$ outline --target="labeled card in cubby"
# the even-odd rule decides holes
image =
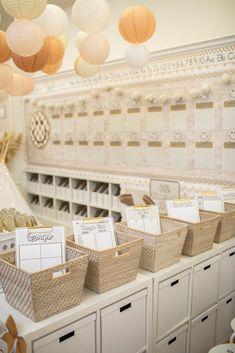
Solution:
[[[122,125],[123,120],[122,115],[122,110],[120,109],[114,109],[110,111],[109,116],[109,131],[112,132],[121,132],[123,130]]]
[[[135,108],[131,108],[127,109],[126,122],[126,130],[129,131],[137,131],[139,132],[141,128],[141,108],[137,107]]]
[[[177,105],[172,105],[170,108],[170,129],[171,131],[178,130],[186,130],[187,126],[187,120],[186,109],[186,105],[184,104],[175,104]]]
[[[226,142],[224,143],[223,156],[223,169],[226,171],[235,171],[235,142]]]
[[[214,128],[214,106],[213,102],[202,102],[200,103],[196,103],[194,118],[195,116],[195,129],[198,130],[213,130]]]
[[[163,129],[163,120],[162,107],[160,106],[150,106],[152,107],[148,107],[146,115],[146,129],[148,132],[157,131],[162,131]]]
[[[196,223],[200,221],[198,200],[184,199],[179,199],[177,200],[167,200],[166,203],[168,216],[176,219],[183,220],[194,223]]]
[[[126,207],[126,213],[127,223],[129,227],[149,233],[156,234],[161,234],[160,219],[158,206],[154,205],[152,206],[134,206]]]
[[[194,156],[194,167],[200,169],[213,169],[214,167],[214,150],[213,143],[208,141],[209,142],[197,142],[195,143]]]
[[[231,129],[235,128],[235,100],[230,100],[232,101],[226,101],[224,102],[223,117],[223,129],[228,130],[226,129]]]
[[[150,141],[148,142],[147,155],[147,161],[148,165],[154,166],[163,167],[164,163],[164,155],[162,147],[162,142],[158,141]]]
[[[187,165],[187,154],[186,143],[184,142],[171,142],[170,145],[170,164],[171,168],[178,169],[186,169]]]

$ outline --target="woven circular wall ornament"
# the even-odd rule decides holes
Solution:
[[[32,142],[35,147],[39,149],[43,149],[48,144],[50,137],[50,133],[51,129],[49,121],[47,117],[44,112],[40,111],[34,112],[31,116],[29,123],[29,134]]]
[[[4,31],[0,31],[0,63],[3,63],[9,60],[11,56],[11,52],[7,44],[6,39],[6,33]]]

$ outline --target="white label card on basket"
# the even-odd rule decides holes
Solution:
[[[65,262],[65,231],[64,227],[60,227],[46,228],[41,227],[37,228],[16,228],[16,262],[18,267],[28,272],[35,272],[59,265]]]
[[[128,227],[129,227],[149,233],[154,234],[160,234],[161,232],[160,222],[159,211],[158,206],[154,205],[150,206],[131,206],[126,208],[126,214]]]
[[[103,218],[89,218],[73,221],[73,228],[74,232],[75,242],[91,249],[98,250],[102,250],[112,248],[116,246],[116,241],[115,237],[113,219],[110,217],[105,217]]]
[[[199,207],[205,210],[209,211],[220,212],[224,212],[224,201],[223,194],[220,192],[205,192],[197,195],[198,203],[199,203]]]
[[[0,337],[0,353],[8,353],[8,347],[5,341],[3,341]]]
[[[170,200],[166,202],[167,204],[167,210],[168,216],[174,218],[187,221],[190,222],[195,223],[200,221],[199,211],[198,202],[197,200],[184,199],[180,199],[178,200]]]
[[[233,187],[224,187],[220,192],[223,194],[224,202],[228,202],[235,203],[235,187],[231,188]]]

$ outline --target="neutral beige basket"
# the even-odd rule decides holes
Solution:
[[[218,243],[220,243],[224,241],[232,238],[235,237],[235,204],[229,203],[225,203],[225,212],[222,213],[218,212],[214,212],[201,210],[204,212],[208,212],[210,213],[219,215],[221,219],[220,220],[216,233],[214,241]]]
[[[193,256],[199,254],[212,248],[215,236],[220,219],[220,216],[211,213],[199,211],[200,215],[200,222],[194,223],[183,221],[188,224],[188,230],[186,238],[183,249],[183,254],[189,256]],[[163,217],[170,219],[174,219],[169,217],[168,217]]]
[[[66,263],[41,271],[33,273],[29,273],[20,269],[15,266],[15,252],[11,252],[0,255],[0,271],[3,288],[7,302],[26,316],[35,321],[39,321],[70,308],[79,305],[81,301],[88,262],[88,256],[74,249],[66,247]],[[65,272],[61,276],[53,277],[53,274],[62,270]]]
[[[67,245],[68,245],[88,254],[89,256],[89,262],[85,285],[88,289],[92,290],[100,294],[109,290],[120,286],[136,279],[138,269],[140,261],[141,251],[143,243],[143,239],[138,239],[128,235],[116,232],[116,237],[119,243],[116,247],[110,249],[98,251],[85,247],[74,242],[74,235],[67,237]]]
[[[119,223],[116,224],[116,229],[126,234],[132,235],[138,237],[143,238],[144,242],[141,256],[140,267],[151,272],[155,272],[172,265],[179,261],[181,255],[187,232],[188,226],[183,222],[160,218],[161,227],[162,233],[158,235],[148,233],[128,227],[125,222]]]

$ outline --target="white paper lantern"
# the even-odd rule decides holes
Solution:
[[[99,69],[99,65],[91,65],[86,62],[80,57],[75,61],[75,70],[78,75],[85,78],[87,77],[91,77],[95,75],[97,73]]]
[[[74,22],[78,27],[82,31],[89,33],[99,32],[103,30],[108,24],[111,18],[111,10],[109,5],[106,0],[76,0],[73,6],[72,11],[72,17]]]
[[[107,58],[109,55],[110,51],[110,47],[109,43],[105,37],[103,35],[99,34],[90,34],[85,37],[80,45],[80,54],[83,59],[83,60],[92,65],[99,65],[103,63]]]
[[[5,90],[0,90],[0,102],[2,102],[6,100],[8,96]]]
[[[34,89],[34,82],[32,78],[31,77],[13,73],[13,79],[10,85],[8,85],[5,89],[8,94],[12,96],[23,96],[31,93]]]
[[[57,6],[52,4],[48,4],[45,9],[41,16],[34,20],[35,24],[36,23],[43,29],[47,36],[51,36],[58,37],[63,34],[67,30],[68,24],[68,19],[66,14],[61,8]]]
[[[21,18],[29,19],[33,19],[41,15],[46,7],[47,1],[48,0],[2,0],[2,5],[7,13],[14,18],[20,19]]]
[[[80,50],[80,46],[83,40],[87,35],[88,34],[82,31],[79,31],[76,36],[75,43],[76,46],[78,50]]]
[[[28,56],[32,56],[39,52],[43,45],[45,35],[41,28],[35,23],[29,20],[25,19],[15,20],[15,21],[11,23],[7,30],[6,35],[6,40],[9,47],[14,53],[24,57]]]
[[[0,89],[5,89],[7,85],[11,83],[13,78],[13,73],[11,67],[6,64],[0,64]]]
[[[125,53],[125,60],[128,65],[132,68],[137,69],[143,68],[149,61],[149,52],[147,48],[145,46],[141,45],[132,45],[128,47]]]

